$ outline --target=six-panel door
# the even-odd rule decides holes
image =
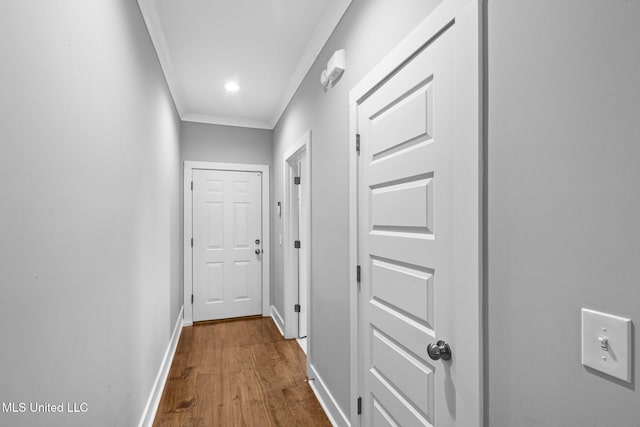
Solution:
[[[193,234],[194,238],[193,263],[194,321],[228,318],[261,314],[262,281],[261,184],[261,174],[257,172],[247,172],[212,170],[193,170]]]

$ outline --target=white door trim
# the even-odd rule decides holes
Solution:
[[[183,202],[184,222],[183,236],[184,260],[184,326],[193,324],[193,306],[190,302],[193,288],[193,257],[191,245],[192,232],[193,228],[191,182],[193,169],[257,172],[262,172],[262,237],[263,241],[262,276],[262,316],[270,316],[270,253],[271,249],[270,238],[270,203],[269,198],[270,178],[268,165],[244,164],[191,161],[184,161],[184,170],[183,189],[184,195]]]
[[[296,338],[298,333],[297,316],[294,310],[294,305],[297,301],[298,295],[297,283],[293,282],[295,272],[291,260],[294,253],[293,240],[290,229],[292,220],[290,215],[291,197],[291,183],[293,178],[290,174],[289,161],[297,157],[304,151],[306,155],[303,170],[305,174],[301,182],[303,189],[303,207],[300,215],[306,214],[306,225],[305,230],[300,230],[301,240],[306,247],[305,252],[306,256],[308,292],[306,302],[308,319],[307,330],[311,330],[311,318],[310,295],[312,286],[311,280],[311,171],[311,130],[307,130],[283,155],[283,165],[285,173],[284,182],[284,191],[285,199],[283,208],[284,248],[283,258],[284,262],[284,338]],[[307,354],[310,354],[311,344],[311,336],[309,332],[307,342]]]
[[[473,293],[469,307],[470,317],[476,319],[475,328],[469,328],[470,339],[475,343],[478,377],[468,379],[468,384],[473,384],[472,398],[464,403],[476,406],[477,421],[473,427],[483,425],[482,296],[482,165],[482,58],[482,21],[481,0],[444,0],[395,48],[350,91],[350,133],[349,140],[350,148],[349,207],[350,329],[351,406],[350,417],[352,427],[360,425],[356,402],[359,395],[359,348],[358,321],[359,317],[358,288],[356,273],[359,257],[358,244],[358,156],[355,149],[358,130],[357,106],[441,32],[453,24],[457,26],[456,51],[454,55],[456,74],[455,108],[454,117],[466,124],[456,131],[454,156],[460,160],[460,167],[455,168],[456,188],[466,186],[457,202],[474,214],[465,223],[465,229],[456,231],[454,239],[463,234],[474,236],[475,241],[461,256],[471,261],[463,271],[456,271],[456,281],[468,284],[465,290]]]

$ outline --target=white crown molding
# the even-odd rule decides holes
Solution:
[[[325,12],[309,41],[300,59],[284,92],[280,102],[271,121],[272,128],[274,128],[300,85],[331,35],[349,6],[352,0],[333,0]]]
[[[271,120],[261,120],[229,117],[187,112],[182,94],[176,77],[159,15],[154,0],[138,0],[139,6],[163,71],[168,86],[181,119],[185,121],[272,130],[277,123],[330,36],[346,11],[352,0],[334,0],[330,3],[318,24],[298,62],[290,80],[284,91]]]
[[[179,88],[170,56],[168,47],[157,9],[153,0],[138,0],[138,4],[144,20],[153,45],[155,49],[168,86],[178,113],[182,119],[185,112],[183,101]]]
[[[263,129],[273,130],[273,127],[269,121],[265,120],[256,120],[237,117],[232,117],[213,115],[194,113],[187,112],[181,116],[182,121],[204,123],[229,126]]]

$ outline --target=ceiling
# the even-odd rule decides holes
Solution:
[[[143,15],[180,116],[183,120],[208,123],[269,129],[273,128],[330,35],[352,0],[137,0]],[[224,85],[233,80],[241,87],[239,91],[232,93],[225,90]]]

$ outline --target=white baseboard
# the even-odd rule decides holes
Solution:
[[[170,341],[166,351],[146,405],[138,427],[151,427],[155,418],[163,391],[165,387],[169,372],[177,347],[177,346],[182,329],[184,305],[180,310]]]
[[[335,427],[350,427],[350,423],[348,418],[340,408],[335,399],[312,364],[309,364],[309,370],[312,375],[309,382],[308,382],[331,423]]]
[[[282,336],[284,336],[284,321],[282,317],[274,306],[272,304],[271,309],[271,316],[278,329]]]

